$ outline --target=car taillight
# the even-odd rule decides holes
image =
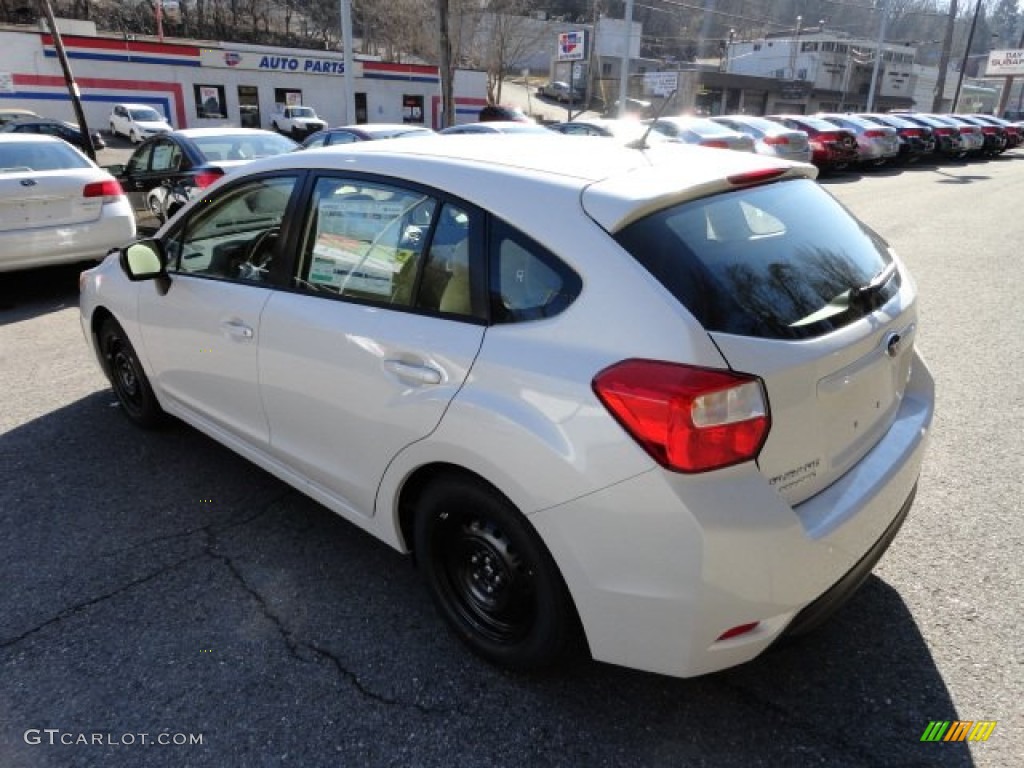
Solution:
[[[772,145],[788,145],[790,142],[788,137],[784,136],[766,136],[763,140],[765,144]]]
[[[102,197],[104,203],[114,202],[124,195],[123,189],[118,181],[114,179],[87,183],[83,189],[83,197],[87,198]]]
[[[935,128],[933,131],[934,135],[941,136],[947,136],[952,134],[952,128]]]
[[[881,138],[887,135],[885,131],[873,129],[869,129],[864,132],[864,136],[868,138]]]
[[[760,380],[753,377],[725,370],[707,369],[659,361],[634,359],[624,361],[604,370],[594,378],[592,386],[599,399],[630,435],[662,466],[675,471],[693,473],[729,466],[756,458],[768,434],[770,422]]]
[[[835,142],[840,140],[840,135],[835,133],[819,133],[816,137],[812,137],[822,142]]]
[[[996,134],[998,131],[998,129],[994,127],[982,127],[981,129],[982,133],[987,135]]]
[[[713,148],[719,148],[728,149],[729,145],[727,141],[721,140],[711,139],[701,140],[700,144],[701,146]]]
[[[224,175],[224,171],[219,169],[202,170],[194,176],[193,181],[194,185],[199,189],[203,189],[211,185]]]
[[[903,135],[907,137],[919,137],[923,135],[923,132],[919,129],[903,129],[899,132]]]

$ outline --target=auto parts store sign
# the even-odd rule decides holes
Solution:
[[[1003,76],[1024,75],[1024,50],[1003,50],[999,51],[991,51],[988,55],[986,71],[986,76]]]
[[[271,72],[332,75],[344,75],[344,59],[324,56],[290,55],[279,50],[272,52],[254,50],[222,49],[201,49],[200,59],[202,67],[213,67]]]

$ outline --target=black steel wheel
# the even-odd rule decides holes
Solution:
[[[166,415],[159,404],[141,364],[127,336],[119,324],[111,317],[102,323],[99,334],[99,346],[106,372],[121,408],[131,421],[144,428],[155,428],[165,422]]]
[[[579,624],[575,608],[556,565],[533,527],[511,503],[489,485],[469,476],[451,475],[433,483],[421,496],[415,520],[415,551],[418,564],[440,613],[459,637],[476,653],[491,662],[517,669],[532,669],[547,666],[569,654],[579,637]]]

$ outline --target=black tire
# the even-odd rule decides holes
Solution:
[[[569,592],[550,554],[529,522],[506,498],[485,483],[467,476],[449,474],[430,485],[420,498],[415,517],[414,544],[418,565],[436,606],[450,627],[473,652],[492,663],[518,670],[531,670],[549,666],[565,657],[579,645],[580,626]]]
[[[101,326],[98,339],[105,370],[122,410],[130,420],[139,426],[148,429],[157,428],[166,422],[166,415],[159,404],[141,364],[125,332],[113,318],[107,318]]]

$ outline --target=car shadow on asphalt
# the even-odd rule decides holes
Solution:
[[[230,765],[242,739],[277,755],[306,749],[345,764],[408,764],[411,753],[428,766],[447,749],[478,750],[479,761],[459,765],[800,766],[974,765],[965,743],[922,743],[929,721],[959,719],[958,709],[902,596],[876,576],[820,630],[727,672],[684,681],[581,659],[542,674],[512,674],[477,660],[446,632],[409,560],[203,435],[177,422],[158,432],[140,432],[122,416],[109,389],[95,393],[0,435],[0,455],[13,458],[0,488],[7,501],[0,550],[7,599],[0,608],[0,651],[21,660],[6,667],[11,689],[27,693],[7,703],[6,720],[86,726],[101,710],[107,722],[197,724],[210,741],[206,765]],[[325,717],[374,735],[374,761],[322,724]],[[209,661],[196,649],[217,649]]]
[[[95,260],[80,263],[0,273],[0,325],[20,322],[78,305],[79,299],[78,279],[81,272],[96,265]]]

